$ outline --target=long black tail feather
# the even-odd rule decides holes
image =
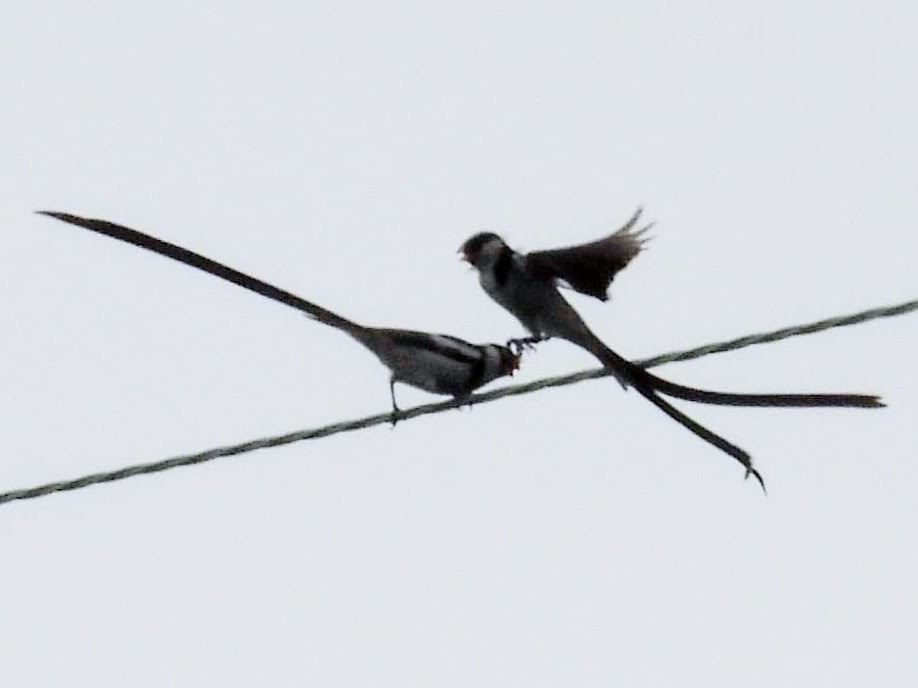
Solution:
[[[639,393],[665,413],[697,436],[731,456],[741,463],[746,468],[746,477],[754,476],[762,488],[763,492],[767,493],[763,478],[759,472],[753,467],[751,457],[745,450],[731,443],[724,438],[698,423],[674,407],[642,384],[634,384],[635,388]]]
[[[617,376],[626,380],[636,386],[643,384],[664,395],[698,403],[728,406],[755,407],[831,407],[881,408],[886,406],[877,395],[820,393],[805,394],[758,394],[722,392],[699,389],[678,384],[659,377],[622,357],[607,347],[597,338],[591,345],[589,349],[604,365],[616,372]]]
[[[366,329],[361,326],[326,309],[284,290],[187,249],[129,228],[105,220],[85,218],[65,213],[48,211],[36,212],[148,250],[211,274],[266,297],[301,311],[313,318],[328,325],[353,333]]]

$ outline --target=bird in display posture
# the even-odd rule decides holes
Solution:
[[[532,336],[510,341],[521,347],[553,337],[567,340],[589,351],[626,387],[630,386],[672,418],[700,437],[735,458],[765,487],[761,476],[753,467],[748,453],[689,418],[660,397],[664,395],[695,402],[720,405],[776,407],[851,407],[874,408],[884,405],[877,396],[845,394],[740,394],[709,391],[680,385],[658,377],[622,357],[607,346],[593,333],[559,291],[559,285],[566,285],[578,292],[606,301],[608,289],[615,275],[641,252],[649,225],[637,230],[640,207],[625,225],[607,237],[590,243],[565,248],[521,254],[513,250],[496,233],[484,232],[472,236],[460,248],[461,257],[478,271],[480,284],[487,294],[519,320]]]
[[[391,371],[390,386],[394,424],[400,410],[396,403],[394,385],[399,382],[433,393],[453,396],[460,399],[467,397],[476,389],[499,377],[511,375],[518,369],[520,356],[504,346],[493,344],[476,345],[452,336],[397,329],[369,327],[358,324],[288,292],[191,251],[132,229],[102,220],[84,218],[59,212],[39,211],[39,213],[146,249],[206,272],[296,309],[325,324],[342,330],[367,348]]]

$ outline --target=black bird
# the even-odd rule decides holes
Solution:
[[[43,214],[157,253],[216,276],[273,300],[294,308],[323,323],[343,331],[367,348],[391,371],[390,386],[394,423],[400,410],[396,403],[394,385],[399,382],[437,394],[450,395],[459,399],[467,397],[476,389],[497,378],[513,374],[519,367],[519,355],[508,348],[497,344],[473,344],[452,336],[399,329],[363,326],[286,291],[191,251],[132,229],[99,219],[90,219],[60,212],[38,211]]]
[[[753,468],[749,454],[686,416],[660,397],[664,395],[700,403],[737,406],[792,407],[850,407],[873,408],[885,406],[877,396],[846,394],[741,394],[710,391],[680,385],[658,377],[622,357],[607,346],[591,331],[576,311],[559,292],[559,285],[566,284],[576,291],[606,301],[608,289],[615,275],[640,253],[645,242],[644,235],[651,225],[636,230],[641,211],[640,207],[624,226],[605,238],[589,243],[565,248],[521,254],[513,250],[496,233],[484,232],[472,236],[460,248],[461,257],[477,269],[481,286],[489,296],[518,319],[532,336],[510,341],[519,345],[528,345],[552,337],[565,339],[587,350],[612,372],[624,388],[630,386],[672,418],[700,437],[735,458],[765,487],[761,475]]]

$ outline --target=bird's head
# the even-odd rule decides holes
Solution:
[[[510,348],[496,345],[500,359],[500,371],[502,375],[511,376],[520,368],[520,364],[521,354],[513,352]]]
[[[491,232],[481,232],[471,237],[463,243],[459,249],[460,259],[467,262],[474,267],[478,268],[482,268],[482,263],[497,256],[507,246],[500,236]]]

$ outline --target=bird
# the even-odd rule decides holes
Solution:
[[[693,420],[664,400],[660,395],[701,403],[734,406],[789,407],[848,407],[875,408],[885,406],[878,396],[870,395],[842,394],[744,394],[719,392],[688,387],[660,378],[616,353],[594,334],[558,289],[562,286],[606,302],[609,288],[616,274],[625,268],[645,247],[648,231],[653,225],[638,226],[642,211],[640,207],[623,226],[600,240],[568,247],[522,254],[510,248],[500,236],[492,232],[479,232],[465,241],[459,249],[460,258],[477,270],[481,287],[496,302],[518,319],[531,336],[510,340],[507,345],[516,348],[526,347],[552,337],[563,339],[583,348],[597,358],[613,375],[624,388],[633,387],[645,398],[692,432],[736,459],[746,468],[746,477],[753,475],[765,490],[764,479],[754,467],[748,453]]]
[[[184,248],[133,229],[100,219],[92,219],[55,211],[36,212],[142,248],[198,269],[300,311],[309,317],[346,333],[374,354],[391,371],[389,383],[392,406],[392,424],[396,423],[401,411],[396,402],[395,383],[401,383],[434,393],[465,400],[476,389],[500,377],[513,375],[520,365],[520,353],[498,344],[473,344],[454,336],[391,328],[368,327],[354,322],[289,292]]]

